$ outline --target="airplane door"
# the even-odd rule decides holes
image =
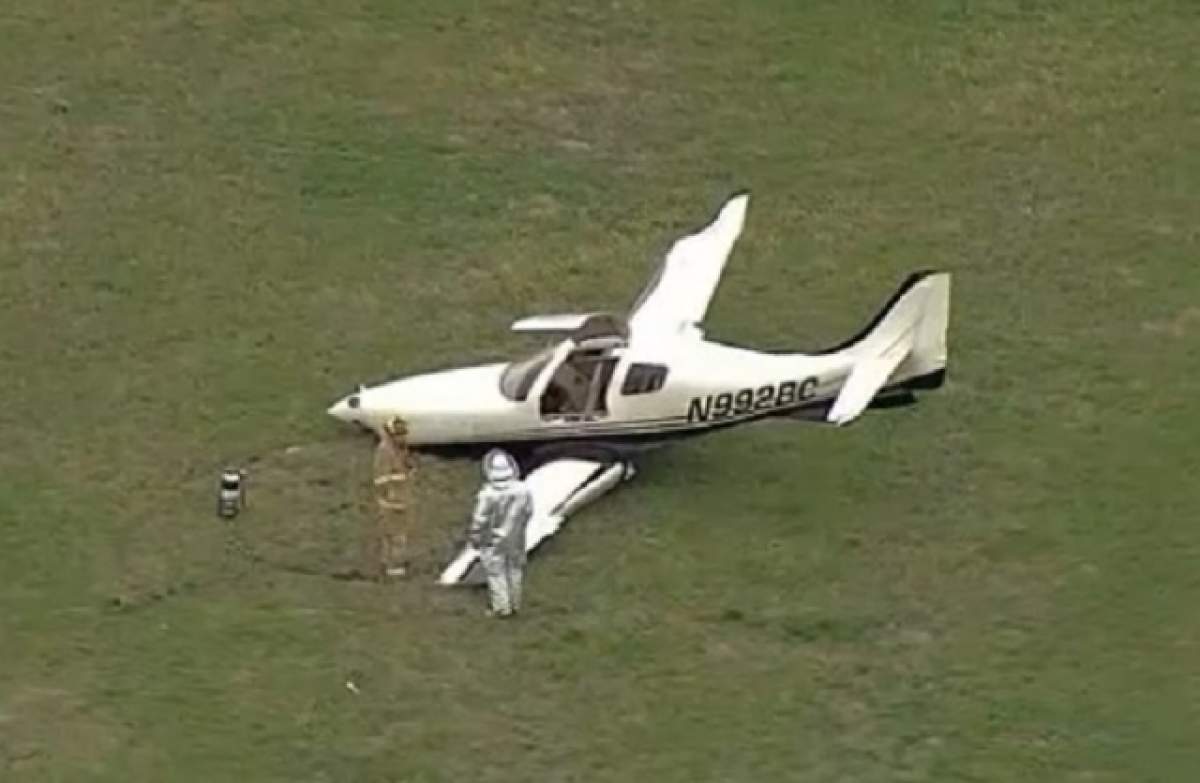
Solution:
[[[608,405],[608,397],[612,379],[619,360],[614,357],[606,357],[598,362],[592,380],[585,412],[600,417],[607,416],[609,412]]]
[[[608,416],[608,392],[619,359],[608,350],[583,348],[571,352],[557,368],[542,392],[539,405],[542,418],[548,421],[573,422],[594,420]]]

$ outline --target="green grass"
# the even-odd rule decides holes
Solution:
[[[158,781],[713,780],[882,781],[1193,781],[1200,766],[1200,544],[1196,438],[1200,433],[1200,276],[1196,197],[1200,189],[1200,10],[1191,2],[1050,1],[477,3],[290,0],[96,3],[16,1],[0,17],[0,780]],[[474,466],[427,462],[420,483],[422,581],[387,587],[320,576],[354,564],[364,534],[369,443],[341,431],[322,411],[355,382],[526,350],[505,328],[521,314],[627,305],[669,243],[742,185],[754,190],[748,225],[707,321],[712,335],[770,346],[816,347],[856,329],[910,269],[932,266],[954,271],[950,384],[914,408],[872,414],[847,431],[782,423],[727,432],[648,457],[639,480],[578,517],[531,567],[528,613],[513,625],[481,622],[481,596],[428,585],[471,499]],[[211,514],[217,467],[263,453],[237,540]],[[252,566],[241,545],[270,561]]]

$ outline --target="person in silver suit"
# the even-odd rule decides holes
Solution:
[[[490,607],[489,614],[498,617],[510,617],[518,611],[521,603],[523,572],[526,560],[526,528],[533,512],[532,494],[520,477],[516,461],[505,451],[493,448],[484,458],[482,468],[485,482],[478,492],[468,532],[468,541],[480,554],[480,560],[487,577]]]

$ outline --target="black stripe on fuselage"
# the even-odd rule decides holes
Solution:
[[[736,417],[730,417],[717,421],[704,422],[695,426],[683,427],[672,430],[628,436],[621,440],[633,443],[652,442],[664,442],[696,436],[717,430],[767,419],[785,417],[825,423],[825,417],[835,401],[835,396],[818,400],[810,400],[795,406],[779,408]],[[903,395],[912,395],[913,389],[935,389],[944,384],[945,368],[937,371],[880,389],[869,407],[876,408],[909,403]]]
[[[674,440],[703,434],[711,431],[770,418],[788,417],[821,422],[836,400],[836,395],[827,398],[806,401],[801,404],[699,423],[686,422],[669,430],[660,428],[655,431],[629,434],[616,440],[621,443],[627,441],[632,443]],[[899,396],[917,390],[938,389],[944,384],[946,369],[942,369],[881,388],[876,394],[871,407],[888,407],[897,403]],[[586,434],[583,439],[591,440]]]
[[[599,435],[610,434],[618,434],[629,431],[655,430],[688,424],[687,416],[677,416],[616,422],[608,421],[601,421],[565,423],[559,422],[500,433],[497,437],[519,439],[526,437],[536,438],[557,439],[561,437],[574,437],[585,434]]]
[[[659,444],[694,437],[714,431],[767,419],[785,417],[825,424],[825,416],[834,403],[835,397],[809,400],[797,405],[698,423],[690,422],[683,416],[623,423],[602,431],[581,429],[570,432],[551,432],[543,428],[502,434],[485,444],[478,443],[449,444],[417,447],[424,451],[454,453],[459,451],[471,453],[495,446],[511,451],[525,453],[553,447],[564,447],[577,442],[581,448],[606,448],[617,454],[649,448]],[[870,407],[889,407],[898,403],[908,403],[900,396],[915,390],[937,389],[945,383],[945,368],[884,387],[877,393]],[[676,422],[675,426],[664,426],[664,422]]]

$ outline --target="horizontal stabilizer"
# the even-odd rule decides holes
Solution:
[[[826,418],[830,422],[840,426],[853,421],[869,407],[876,395],[884,386],[893,372],[910,352],[912,344],[911,331],[901,336],[883,355],[857,360]]]

